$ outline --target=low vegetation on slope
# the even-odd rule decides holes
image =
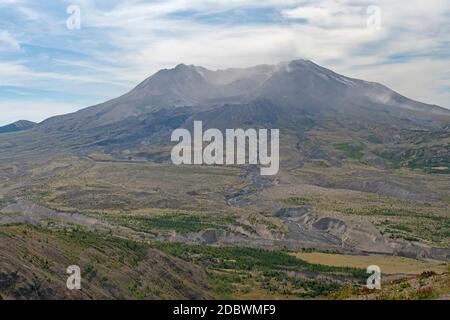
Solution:
[[[177,257],[185,261],[202,265],[209,271],[210,280],[219,298],[246,297],[250,296],[259,298],[267,297],[304,298],[322,297],[343,287],[343,280],[356,283],[367,277],[365,270],[346,267],[337,267],[315,264],[311,264],[296,258],[283,251],[272,251],[253,248],[231,247],[219,247],[200,245],[186,245],[174,243],[155,243],[156,247],[166,253]]]
[[[1,257],[0,274],[0,298],[7,299],[121,299],[198,299],[210,297],[208,293],[209,287],[206,283],[206,274],[199,268],[191,264],[164,254],[144,244],[109,236],[104,236],[79,229],[53,230],[22,225],[18,226],[0,226],[0,253]],[[66,286],[67,277],[66,268],[71,265],[79,265],[82,273],[82,291],[69,291]]]
[[[227,229],[228,225],[234,223],[235,219],[232,217],[226,217],[207,215],[197,215],[194,213],[188,214],[175,212],[165,214],[153,215],[125,216],[111,217],[110,220],[120,225],[128,227],[134,230],[150,233],[161,230],[170,230],[182,233],[198,232],[206,230],[216,230]]]
[[[424,300],[439,299],[446,300],[450,299],[450,273],[439,274],[432,272],[423,272],[423,273],[415,277],[402,278],[383,284],[381,290],[369,290],[366,288],[353,288],[347,287],[338,293],[331,296],[331,298],[338,299],[365,300]]]
[[[403,150],[385,151],[379,153],[380,156],[388,160],[393,164],[395,168],[406,167],[413,169],[420,169],[427,173],[434,174],[450,174],[450,144],[445,145],[436,145],[424,147],[407,149]]]
[[[284,252],[248,248],[216,247],[159,242],[151,244],[140,243],[115,237],[101,235],[78,228],[57,230],[22,225],[0,226],[0,246],[2,257],[2,263],[0,269],[0,297],[7,299],[55,299],[60,298],[85,299],[98,298],[145,299],[197,299],[209,297],[224,298],[239,298],[248,295],[263,298],[309,298],[327,295],[343,287],[344,280],[356,283],[365,277],[364,270],[342,267],[334,267],[311,264],[298,259]],[[70,265],[79,265],[82,272],[82,291],[69,291],[66,287],[66,268]]]

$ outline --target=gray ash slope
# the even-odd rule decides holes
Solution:
[[[248,127],[274,127],[301,135],[313,128],[334,130],[338,127],[350,130],[369,131],[374,127],[384,128],[380,131],[399,130],[423,130],[429,132],[448,132],[450,121],[450,111],[436,106],[413,101],[379,84],[345,77],[304,59],[276,65],[263,65],[245,69],[232,69],[213,71],[195,66],[179,65],[173,69],[161,70],[144,81],[128,93],[110,101],[69,114],[48,119],[31,130],[0,138],[0,154],[14,154],[38,152],[45,150],[54,152],[72,150],[81,151],[99,148],[107,150],[154,145],[168,144],[170,132],[176,127],[191,127],[193,120],[203,120],[205,127],[227,128]]]

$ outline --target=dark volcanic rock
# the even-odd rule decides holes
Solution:
[[[342,221],[338,219],[327,217],[323,218],[322,218],[314,223],[313,222],[313,227],[319,230],[325,231],[336,230],[342,233],[347,229],[347,225]]]
[[[275,213],[275,216],[281,218],[299,218],[303,216],[309,212],[310,210],[310,208],[306,207],[301,207],[297,208],[285,208],[281,209]]]

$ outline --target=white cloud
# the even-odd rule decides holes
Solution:
[[[19,51],[21,48],[19,43],[8,31],[2,30],[4,31],[0,31],[0,51]]]
[[[0,103],[0,126],[12,123],[18,120],[27,120],[37,122],[41,122],[50,116],[48,115],[59,115],[77,111],[81,106],[76,106],[72,103],[68,102],[46,101],[28,101],[2,100]]]
[[[282,13],[284,16],[290,19],[305,19],[313,23],[321,23],[325,21],[329,21],[331,19],[331,15],[323,8],[311,7],[296,7],[298,8],[285,10]]]
[[[61,81],[67,81],[87,83],[107,83],[122,86],[127,86],[127,85],[114,79],[109,79],[106,77],[87,75],[79,75],[67,73],[34,71],[22,64],[19,60],[18,62],[0,62],[0,85],[19,86],[27,84],[31,84],[36,81],[54,80]]]

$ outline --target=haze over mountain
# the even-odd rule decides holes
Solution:
[[[45,140],[50,148],[61,147],[73,149],[94,148],[98,147],[112,149],[153,144],[166,144],[171,130],[180,127],[189,127],[194,120],[203,120],[205,127],[229,128],[248,127],[274,127],[300,134],[314,127],[330,129],[340,126],[352,130],[366,131],[375,126],[396,130],[405,129],[439,130],[449,123],[450,110],[410,100],[380,84],[345,77],[306,60],[297,60],[275,65],[264,65],[243,69],[231,69],[212,71],[202,67],[181,64],[172,69],[161,70],[144,81],[128,93],[110,101],[69,114],[48,119],[37,126],[34,130],[25,132],[0,143],[0,146],[14,146],[30,148],[29,141]]]

